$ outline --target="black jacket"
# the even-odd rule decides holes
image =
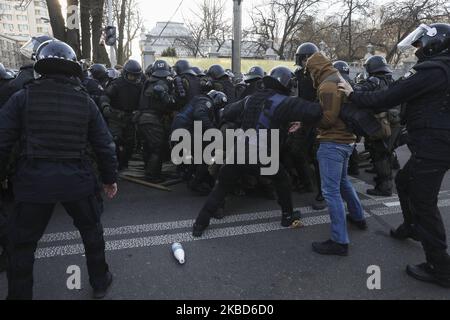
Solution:
[[[28,159],[21,156],[18,161],[17,168],[13,181],[16,201],[21,202],[50,203],[62,201],[73,201],[81,199],[98,192],[98,185],[92,165],[88,160],[52,161],[44,159]],[[88,141],[97,156],[97,161],[103,184],[111,184],[117,181],[117,161],[113,139],[105,123],[101,114],[93,100],[88,100],[90,110],[88,132]],[[25,129],[25,116],[27,105],[27,90],[23,89],[16,93],[4,106],[0,111],[0,165],[4,165],[8,159],[15,143],[19,141]]]
[[[450,103],[449,99],[450,89],[450,57],[443,56],[434,58],[436,60],[444,61],[448,67],[434,67],[422,68],[424,62],[418,64],[402,78],[383,90],[368,92],[355,91],[350,96],[351,101],[360,107],[371,108],[376,112],[382,112],[389,108],[402,104],[405,109],[405,120],[408,132],[408,146],[416,157],[450,161],[450,119]],[[433,122],[438,123],[437,127]]]

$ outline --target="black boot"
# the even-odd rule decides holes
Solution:
[[[433,283],[445,288],[450,288],[450,273],[442,273],[436,270],[434,266],[429,263],[423,263],[418,265],[408,265],[406,269],[407,274],[412,277],[420,281],[428,282]]]
[[[194,223],[193,227],[192,236],[195,237],[201,237],[204,231],[208,226],[209,225],[203,225],[196,223]]]
[[[398,229],[392,230],[390,232],[390,236],[396,239],[401,240],[405,240],[409,238],[410,238],[416,241],[420,241],[419,238],[414,230],[411,225],[404,223],[397,228]]]
[[[93,298],[96,299],[103,299],[106,295],[110,287],[113,280],[113,278],[112,274],[108,271],[106,276],[107,278],[105,285],[101,287],[95,288],[93,288]]]
[[[313,242],[312,245],[313,251],[320,254],[327,255],[332,255],[347,256],[348,254],[348,245],[346,244],[341,244],[334,241],[330,239],[324,242]]]
[[[301,219],[301,215],[299,211],[295,211],[291,214],[285,213],[282,214],[281,225],[284,227],[298,227],[302,226],[300,219]]]
[[[366,192],[367,194],[375,196],[385,196],[387,197],[392,196],[392,171],[389,159],[385,159],[383,160],[374,162],[374,167],[376,171],[377,175],[376,185],[374,189],[368,189]]]
[[[359,221],[352,218],[348,213],[346,217],[346,218],[348,222],[356,227],[361,230],[367,230],[368,228],[368,227],[367,223],[365,219]]]
[[[322,195],[320,193],[314,200],[313,204],[312,205],[312,209],[315,210],[324,210],[327,206],[326,202]]]
[[[6,252],[3,248],[3,251],[1,255],[0,256],[0,273],[6,271],[8,263],[7,262],[7,257]]]

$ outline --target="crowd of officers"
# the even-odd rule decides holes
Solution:
[[[393,191],[393,169],[399,169],[394,149],[408,142],[413,157],[395,179],[406,222],[390,234],[397,239],[411,238],[422,241],[428,262],[418,266],[408,266],[408,273],[419,279],[450,286],[450,259],[447,254],[445,232],[436,202],[443,176],[450,163],[448,134],[450,127],[449,81],[450,77],[450,27],[444,23],[425,26],[438,32],[433,35],[426,29],[411,43],[421,54],[417,66],[396,82],[386,61],[382,56],[371,56],[364,65],[367,76],[350,79],[348,63],[341,61],[329,62],[313,43],[304,43],[297,49],[295,73],[285,67],[276,67],[268,73],[254,65],[241,79],[217,64],[204,71],[185,60],[178,60],[172,68],[165,60],[157,60],[144,71],[138,61],[130,60],[121,67],[107,69],[104,65],[79,62],[73,50],[65,43],[46,37],[35,37],[22,49],[35,63],[21,68],[17,75],[0,65],[0,147],[1,181],[7,181],[14,174],[15,213],[9,217],[2,213],[0,221],[0,243],[4,248],[0,267],[8,268],[9,298],[31,298],[34,253],[56,203],[61,202],[80,231],[85,247],[89,274],[95,297],[102,298],[113,279],[104,256],[103,230],[100,221],[102,205],[98,175],[108,197],[113,198],[117,191],[117,173],[126,169],[133,154],[142,154],[145,166],[145,179],[153,183],[162,183],[167,177],[161,168],[164,162],[170,160],[170,133],[181,128],[193,132],[194,121],[201,121],[203,129],[281,129],[280,169],[274,176],[260,176],[260,165],[180,165],[177,171],[192,192],[208,197],[193,226],[193,236],[200,237],[212,218],[223,218],[226,195],[230,193],[260,192],[262,196],[277,200],[282,209],[281,225],[288,228],[301,224],[300,214],[293,210],[291,189],[303,193],[316,192],[312,205],[317,211],[328,206],[332,217],[332,239],[325,242],[312,244],[317,253],[347,255],[348,236],[338,229],[345,225],[341,218],[334,220],[331,210],[340,215],[342,210],[330,193],[333,175],[324,164],[324,159],[342,151],[342,159],[335,160],[344,166],[345,173],[338,172],[342,196],[349,206],[348,222],[367,230],[359,200],[347,178],[347,164],[350,175],[360,174],[355,139],[363,140],[373,165],[375,187],[366,191],[371,196],[391,196]],[[343,93],[349,96],[345,102],[365,106],[378,125],[377,130],[369,134],[351,131],[351,125],[338,120]],[[409,105],[423,103],[426,108],[428,93],[441,119],[427,115],[426,109],[413,113]],[[441,150],[424,155],[420,148],[425,142],[430,149],[437,138]],[[432,183],[416,175],[422,171],[422,164],[432,176],[439,166]],[[410,131],[419,130],[423,136],[411,144],[404,125]],[[439,83],[448,89],[427,91],[424,86],[435,87]],[[407,126],[424,116],[421,128]],[[431,82],[418,84],[416,72]],[[417,190],[429,185],[432,195],[426,190],[419,195]],[[415,88],[415,101],[408,98],[411,88]],[[414,185],[415,179],[422,179],[423,186]],[[434,72],[439,81],[424,73]],[[430,53],[422,53],[429,46],[434,46]],[[430,161],[429,154],[439,155]],[[84,173],[82,181],[76,173]],[[326,110],[325,105],[332,106],[333,110]]]

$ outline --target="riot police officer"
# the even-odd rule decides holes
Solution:
[[[96,153],[104,189],[109,198],[113,198],[117,191],[116,179],[117,171],[117,162],[113,140],[96,105],[84,90],[79,80],[82,71],[72,47],[54,39],[42,44],[37,50],[34,68],[42,77],[28,85],[12,97],[0,112],[0,163],[4,164],[14,144],[18,141],[20,146],[20,156],[14,181],[15,207],[8,232],[8,299],[32,299],[34,254],[39,240],[42,236],[49,221],[56,203],[61,203],[73,220],[81,235],[85,249],[90,283],[94,291],[94,298],[103,298],[112,281],[112,277],[105,259],[105,244],[100,218],[102,207],[100,190],[90,162],[86,158],[87,144],[91,145]]]
[[[135,142],[135,127],[132,122],[133,112],[137,110],[139,105],[141,91],[143,86],[142,81],[142,69],[139,63],[134,60],[128,60],[124,66],[121,76],[110,83],[104,92],[104,94],[100,99],[100,105],[104,115],[108,122],[109,127],[117,147],[117,154],[119,161],[119,169],[124,169],[128,167],[128,162],[132,155]]]
[[[264,69],[258,66],[254,66],[249,69],[248,73],[244,75],[244,86],[240,93],[238,93],[238,98],[241,99],[245,98],[245,97],[253,94],[258,90],[264,89],[263,88],[263,84],[262,80],[265,75]]]
[[[178,104],[183,107],[193,99],[193,98],[201,93],[200,80],[197,75],[197,74],[191,67],[187,60],[178,60],[175,64],[173,68],[177,75],[175,76],[174,81],[176,91],[177,95]]]
[[[150,76],[144,84],[140,99],[139,112],[135,115],[134,120],[138,125],[138,129],[143,139],[144,152],[145,172],[147,179],[153,182],[161,182],[165,180],[161,175],[162,166],[164,154],[168,153],[168,139],[170,128],[171,118],[171,113],[177,109],[174,91],[171,69],[168,63],[163,60],[156,60],[149,71]]]
[[[227,97],[230,104],[236,101],[236,91],[234,86],[229,76],[223,67],[219,65],[213,65],[207,70],[207,75],[210,79],[211,83],[210,87],[214,90],[224,92]]]
[[[410,237],[421,241],[425,252],[426,262],[418,265],[407,265],[407,274],[419,280],[435,283],[444,287],[450,287],[450,257],[447,251],[446,233],[438,207],[438,194],[445,174],[450,167],[450,34],[450,24],[435,23],[428,25],[422,24],[399,43],[399,49],[416,48],[417,63],[406,75],[384,90],[366,92],[354,91],[344,83],[340,84],[341,90],[347,94],[352,102],[362,107],[368,107],[378,111],[384,111],[389,108],[403,103],[404,111],[404,118],[408,132],[408,146],[411,151],[411,156],[408,162],[397,174],[395,180],[404,219],[404,223],[390,234],[395,238],[402,239]]]
[[[194,132],[194,122],[201,122],[203,132],[209,129],[215,128],[216,119],[217,115],[217,111],[224,107],[227,102],[227,98],[225,94],[219,91],[212,90],[205,95],[203,94],[195,96],[174,118],[172,125],[172,131],[179,129],[187,129],[193,136]],[[206,163],[200,164],[193,164],[188,172],[192,172],[192,176],[187,178],[189,179],[188,186],[191,190],[201,195],[207,195],[211,190],[215,180],[210,175]]]
[[[341,75],[349,84],[353,86],[354,85],[353,81],[350,77],[350,67],[347,62],[340,60],[336,60],[338,61],[333,62],[333,67],[337,70],[338,70]]]
[[[392,196],[392,170],[391,159],[393,150],[392,149],[393,144],[389,142],[395,139],[396,132],[392,135],[390,119],[395,119],[395,114],[399,115],[399,111],[392,108],[388,110],[375,115],[383,129],[383,137],[374,137],[376,138],[367,137],[365,145],[370,152],[371,157],[376,175],[375,180],[377,185],[372,189],[368,189],[366,194],[377,196]],[[369,76],[364,82],[353,86],[355,91],[372,91],[387,89],[394,81],[392,77],[392,72],[387,63],[385,58],[381,56],[375,55],[368,58],[364,65],[365,69]],[[399,120],[391,125],[399,125]]]
[[[276,67],[263,80],[266,89],[226,107],[224,111],[224,117],[233,122],[235,117],[241,117],[241,128],[245,130],[250,129],[281,129],[281,134],[287,131],[291,121],[301,121],[307,124],[317,122],[321,117],[320,105],[297,97],[289,97],[293,75],[287,67]],[[247,173],[260,175],[261,164],[226,164],[220,169],[217,182],[200,212],[193,226],[193,236],[199,237],[209,225],[211,216],[215,214],[223,203],[226,196],[232,189],[235,183],[242,174]],[[294,213],[291,195],[291,188],[287,174],[284,168],[280,166],[276,174],[268,177],[273,181],[282,211],[281,225],[288,227],[300,219],[298,211]],[[258,146],[269,148],[271,146]]]
[[[106,88],[110,80],[110,79],[107,68],[102,64],[93,64],[89,69],[89,71],[93,79],[97,80],[103,88]]]
[[[97,105],[98,106],[100,107],[100,100],[101,98],[104,94],[104,88],[98,80],[94,78],[90,70],[92,66],[90,66],[90,64],[88,60],[81,60],[80,63],[82,67],[83,72],[82,77],[82,83],[86,90]]]

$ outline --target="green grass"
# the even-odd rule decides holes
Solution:
[[[293,70],[295,69],[294,62],[292,61],[265,60],[247,59],[242,59],[241,64],[242,72],[245,73],[253,66],[258,66],[263,67],[264,71],[269,72],[273,68],[277,66],[285,66]],[[231,69],[231,58],[188,58],[185,60],[188,60],[192,66],[196,66],[202,69],[208,69],[211,65],[216,64],[222,65],[225,69],[229,68]],[[169,64],[173,65],[180,58],[174,58],[166,57],[160,59],[165,59]]]

